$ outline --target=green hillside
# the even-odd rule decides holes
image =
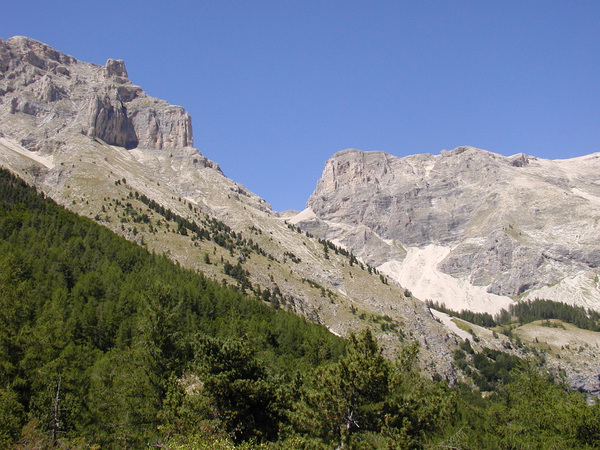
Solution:
[[[384,358],[376,340],[368,330],[344,340],[295,315],[269,306],[263,301],[217,283],[119,237],[90,220],[76,216],[47,199],[8,172],[0,170],[0,447],[5,448],[143,448],[149,446],[168,448],[338,448],[593,448],[600,445],[600,406],[587,404],[580,394],[570,392],[537,373],[532,364],[514,364],[494,384],[496,390],[485,398],[467,386],[449,387],[446,382],[423,379],[416,367],[417,346],[409,344],[394,362]],[[483,361],[472,370],[487,370],[494,365]]]
[[[345,343],[322,327],[309,323],[294,314],[276,310],[258,301],[176,265],[164,256],[154,255],[84,218],[78,217],[39,195],[20,180],[3,171],[0,184],[0,284],[1,288],[0,371],[3,405],[10,420],[5,422],[4,439],[16,439],[25,424],[33,439],[49,430],[58,431],[57,438],[79,436],[92,441],[134,443],[158,438],[157,427],[164,423],[165,402],[179,386],[176,382],[203,360],[210,344],[220,343],[228,351],[245,355],[249,367],[266,380],[283,378],[338,357],[343,352]],[[52,425],[55,415],[59,417],[59,425]]]

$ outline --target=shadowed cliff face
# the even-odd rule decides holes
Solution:
[[[111,92],[105,92],[93,96],[90,101],[88,109],[89,121],[89,128],[87,132],[87,136],[100,138],[110,145],[120,146],[129,149],[135,148],[138,144],[138,140],[132,120],[128,116],[128,112],[125,106],[119,99],[118,95],[110,96]]]
[[[353,251],[377,267],[393,259],[401,260],[404,256],[393,248],[424,247],[430,245],[448,247],[452,251],[436,266],[439,270],[499,295],[516,296],[587,271],[596,271],[600,264],[599,226],[597,219],[600,215],[600,158],[596,155],[564,161],[548,161],[519,154],[507,157],[470,147],[461,147],[439,155],[417,155],[399,158],[381,152],[341,151],[326,162],[322,177],[307,204],[317,218],[297,222],[300,226],[331,239],[338,239]],[[596,291],[591,294],[600,309],[600,292]]]
[[[0,132],[7,135],[18,136],[22,145],[29,149],[53,152],[66,138],[60,136],[68,133],[79,132],[91,138],[98,138],[110,145],[122,146],[128,149],[137,148],[166,149],[193,146],[193,140],[190,115],[182,108],[148,96],[130,81],[123,61],[109,59],[104,67],[78,61],[72,57],[59,52],[40,42],[24,37],[14,37],[0,42]]]

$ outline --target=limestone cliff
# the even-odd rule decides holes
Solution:
[[[123,60],[109,59],[104,67],[83,62],[55,50],[47,45],[27,37],[17,36],[0,42],[0,133],[18,137],[19,143],[28,149],[49,153],[62,145],[69,133],[78,132],[92,138],[100,139],[108,144],[128,148],[170,149],[194,146],[190,115],[182,108],[151,97],[130,82]]]
[[[322,177],[306,206],[315,214],[294,222],[330,239],[337,239],[369,263],[385,268],[411,289],[407,275],[410,270],[403,262],[409,248],[418,253],[428,246],[447,249],[434,259],[439,278],[445,274],[490,294],[507,297],[535,294],[537,289],[545,288],[545,297],[600,309],[600,290],[595,282],[573,296],[565,296],[561,286],[578,276],[590,281],[596,278],[600,264],[600,154],[562,161],[550,161],[519,154],[507,157],[471,147],[461,147],[438,155],[423,154],[399,158],[381,152],[341,151],[326,162]],[[425,299],[435,292],[443,296],[442,290],[428,292],[422,279],[413,277],[414,287]],[[451,298],[432,298],[465,308],[469,305]],[[554,286],[554,293],[549,292],[547,286]]]

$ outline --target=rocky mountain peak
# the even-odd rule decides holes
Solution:
[[[21,36],[14,36],[1,43],[6,51],[0,52],[6,59],[3,58],[3,63],[12,63],[13,67],[25,64],[31,65],[45,71],[56,70],[60,64],[64,66],[78,62],[75,58],[60,52],[45,44],[29,37]],[[3,64],[0,69],[4,71],[9,70],[9,64]]]
[[[108,59],[105,68],[106,72],[109,77],[113,76],[125,78],[129,78],[126,70],[124,61],[120,60]]]
[[[322,178],[319,181],[318,191],[326,191],[331,189],[335,190],[341,187],[354,190],[358,189],[362,186],[379,182],[380,178],[383,178],[388,171],[389,165],[386,158],[386,154],[382,152],[368,152],[352,149],[347,149],[333,155],[331,159],[326,163]]]
[[[18,143],[31,150],[52,153],[65,142],[69,134],[83,134],[91,139],[100,139],[108,144],[127,148],[170,149],[194,146],[190,115],[182,108],[149,96],[129,80],[125,64],[122,60],[109,59],[104,67],[82,62],[34,39],[21,36],[16,36],[0,42],[0,132],[17,138]]]
[[[543,288],[545,297],[561,301],[571,277],[579,277],[586,286],[573,301],[600,310],[600,292],[595,282],[600,264],[600,249],[597,238],[600,233],[596,218],[600,215],[600,167],[596,157],[559,161],[543,160],[520,153],[508,157],[473,147],[463,146],[437,155],[423,154],[398,158],[381,152],[341,151],[326,162],[323,174],[306,205],[313,215],[305,214],[294,222],[315,234],[340,242],[374,266],[396,268],[389,273],[424,299],[432,293],[417,286],[433,285],[435,280],[424,281],[416,275],[412,282],[408,278],[409,268],[403,266],[405,258],[421,254],[428,245],[438,249],[429,251],[429,265],[434,266],[438,282],[466,283],[479,290],[482,296],[489,294],[502,296],[504,300],[496,299],[498,305],[517,295],[536,295]],[[470,306],[459,301],[457,309]],[[477,294],[464,294],[473,299]]]

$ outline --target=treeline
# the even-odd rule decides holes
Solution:
[[[347,250],[341,246],[337,246],[332,242],[326,239],[319,238],[318,241],[323,247],[324,255],[324,259],[329,259],[329,251],[332,250],[337,255],[341,255],[347,258],[351,267],[356,264],[363,270],[365,270],[365,264],[369,274],[381,275],[380,276],[382,283],[387,284],[387,279],[381,274],[379,274],[378,270],[367,263],[360,262],[356,256],[352,252]],[[287,228],[302,234],[301,228],[286,221]],[[306,237],[313,237],[312,233],[306,232]],[[300,262],[293,260],[295,259],[291,259],[295,262]]]
[[[509,306],[508,310],[504,309],[494,316],[488,313],[476,313],[468,310],[454,311],[437,302],[427,301],[429,307],[477,325],[490,328],[509,324],[515,321],[524,324],[539,320],[557,319],[574,325],[580,328],[595,331],[600,331],[600,313],[593,310],[545,299],[537,299],[517,302]]]
[[[586,309],[582,307],[569,305],[565,303],[541,299],[534,299],[516,303],[510,306],[508,314],[519,317],[519,321],[523,323],[529,323],[537,320],[558,319],[572,324],[580,328],[595,331],[600,331],[600,313],[590,309]],[[504,324],[508,319],[506,313],[500,313],[499,321]]]
[[[418,347],[413,343],[402,350],[395,361],[387,360],[369,329],[344,341],[323,328],[210,280],[112,234],[86,218],[78,217],[44,198],[7,172],[0,171],[0,447],[5,448],[247,448],[317,448],[592,448],[600,443],[600,405],[588,405],[579,393],[569,393],[525,365],[502,360],[502,354],[488,353],[486,359],[465,353],[464,360],[492,381],[496,391],[485,398],[463,385],[453,388],[420,375],[416,361]]]
[[[337,256],[339,254],[349,259],[349,264],[351,267],[356,263],[363,271],[365,268],[365,264],[369,274],[381,275],[380,276],[382,283],[387,284],[387,281],[383,275],[379,273],[377,269],[373,267],[366,263],[359,262],[358,258],[350,251],[347,250],[340,246],[335,245],[334,243],[326,239],[320,239],[319,237],[318,241],[323,247],[325,259],[329,259],[329,250],[332,250]]]
[[[191,235],[193,240],[210,240],[222,247],[230,251],[231,255],[235,249],[247,258],[252,251],[263,256],[268,256],[262,248],[250,238],[247,239],[243,237],[241,232],[237,233],[224,223],[214,218],[206,217],[202,220],[200,225],[196,222],[185,218],[173,212],[169,209],[144,195],[136,191],[131,191],[128,198],[134,198],[144,204],[151,210],[160,215],[167,221],[174,221],[177,227],[176,233],[186,236]],[[197,208],[192,207],[192,203],[188,203],[188,207],[198,213]],[[131,214],[135,219],[135,215]]]

